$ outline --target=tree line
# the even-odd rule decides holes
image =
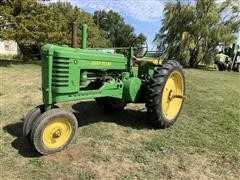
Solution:
[[[162,26],[156,35],[154,41],[158,48],[164,55],[166,59],[174,59],[185,65],[192,67],[196,67],[200,61],[206,64],[212,64],[217,50],[217,47],[220,43],[227,46],[236,41],[236,34],[240,29],[240,4],[239,0],[226,0],[221,3],[214,0],[196,0],[190,4],[186,4],[185,1],[176,0],[176,3],[168,3],[165,5],[163,21],[162,22]]]
[[[7,40],[16,40],[25,60],[40,54],[40,49],[43,44],[50,43],[62,45],[62,44],[71,46],[71,27],[73,22],[75,21],[79,24],[78,33],[79,45],[81,40],[81,30],[80,25],[86,23],[88,26],[88,47],[128,47],[135,38],[139,37],[142,40],[138,43],[142,42],[147,38],[142,34],[137,35],[131,25],[126,24],[123,17],[117,13],[112,11],[107,12],[103,10],[97,11],[93,15],[77,7],[72,6],[70,2],[58,2],[46,4],[36,0],[2,0],[0,3],[0,39]]]
[[[123,47],[130,46],[134,39],[139,38],[138,44],[142,44],[147,38],[143,34],[137,35],[131,25],[125,23],[124,18],[116,12],[112,11],[107,12],[103,10],[96,11],[93,15],[77,7],[72,6],[69,2],[59,2],[46,4],[36,0],[0,0],[0,39],[16,40],[21,51],[26,58],[32,55],[39,54],[41,46],[47,43],[71,45],[71,25],[74,20],[80,25],[84,23],[88,24],[88,47]],[[154,43],[157,45],[157,49],[162,52],[164,59],[173,59],[179,61],[181,64],[192,67],[196,67],[199,62],[207,64],[213,63],[217,48],[220,43],[226,46],[236,41],[236,34],[240,29],[240,7],[239,0],[226,0],[219,2],[215,0],[195,0],[188,3],[183,0],[177,0],[174,2],[165,3],[161,28],[155,35]],[[81,29],[79,26],[77,34],[81,35]],[[81,36],[79,36],[79,43],[81,40]]]

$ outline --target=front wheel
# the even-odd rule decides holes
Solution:
[[[40,116],[44,111],[44,105],[40,105],[34,108],[30,111],[28,113],[24,119],[23,124],[23,136],[25,136],[29,137],[30,132],[38,116]]]
[[[156,128],[166,128],[174,124],[181,110],[182,106],[185,96],[185,80],[183,72],[182,67],[178,62],[174,61],[167,61],[159,67],[156,67],[153,75],[148,83],[147,89],[146,102],[147,112],[149,115],[151,121]]]
[[[36,120],[31,132],[31,142],[32,140],[34,146],[39,153],[47,155],[47,154],[51,154],[62,150],[67,147],[68,144],[70,144],[74,137],[77,129],[78,127],[78,123],[76,117],[70,112],[64,110],[58,109],[52,109],[48,111],[47,111],[39,116]]]

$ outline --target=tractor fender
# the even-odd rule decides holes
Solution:
[[[123,96],[126,101],[131,102],[136,102],[140,95],[140,91],[142,84],[141,80],[140,79],[136,77],[131,77],[133,78],[130,78],[124,82],[123,92]]]

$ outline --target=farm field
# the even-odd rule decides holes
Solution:
[[[0,66],[0,121],[1,125],[0,134],[0,179],[128,179],[239,179],[240,170],[240,73],[230,72],[207,71],[194,69],[185,69],[187,99],[184,104],[182,111],[176,123],[171,128],[157,130],[153,129],[147,119],[144,104],[128,104],[123,113],[105,114],[97,107],[94,100],[67,103],[58,105],[75,113],[79,122],[79,127],[73,143],[64,151],[48,156],[40,156],[32,149],[27,140],[22,135],[22,121],[27,112],[37,105],[41,104],[41,66],[31,64],[17,64]]]

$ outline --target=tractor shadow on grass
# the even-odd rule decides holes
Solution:
[[[152,129],[154,128],[150,123],[148,119],[147,113],[143,111],[146,108],[139,108],[139,106],[136,110],[134,109],[136,108],[127,106],[123,111],[115,113],[106,113],[101,110],[98,106],[95,101],[82,101],[84,102],[79,102],[71,106],[75,111],[74,113],[78,120],[79,127],[88,125],[100,122],[113,122],[117,124],[125,127],[129,127],[135,129]]]
[[[37,157],[41,156],[31,145],[31,144],[28,139],[28,138],[23,136],[23,132],[22,131],[23,127],[23,123],[21,118],[21,122],[18,122],[13,124],[5,125],[7,126],[3,127],[3,130],[15,137],[16,137],[11,143],[12,147],[16,149],[21,156],[26,157]]]
[[[143,112],[141,108],[134,110],[133,106],[132,108],[127,107],[126,109],[121,112],[115,113],[104,113],[97,105],[94,101],[84,101],[72,105],[72,107],[75,111],[74,113],[78,120],[79,127],[85,126],[96,123],[101,122],[113,122],[121,126],[128,127],[135,129],[154,129],[152,125],[149,123],[148,118],[146,112]],[[41,156],[32,146],[27,137],[24,137],[22,132],[23,126],[23,118],[21,121],[13,124],[9,124],[4,127],[3,126],[3,130],[8,133],[15,137],[16,137],[11,143],[12,147],[16,149],[21,156],[26,157],[37,157]]]

